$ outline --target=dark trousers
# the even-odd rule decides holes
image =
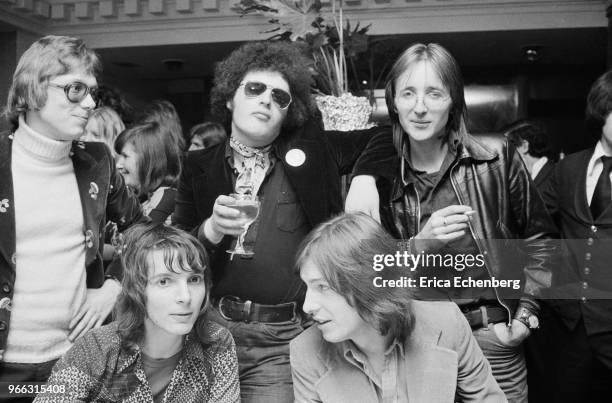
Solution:
[[[301,317],[297,316],[294,320],[280,323],[244,322],[231,321],[224,319],[219,313],[217,308],[211,311],[211,318],[229,330],[235,341],[239,367],[241,398],[242,403],[293,403],[294,399],[292,377],[289,356],[289,342],[304,330]]]
[[[27,382],[46,382],[50,375],[53,367],[57,360],[53,360],[48,362],[32,364],[10,363],[4,362],[0,363],[0,381],[2,388],[6,393],[6,385]],[[34,397],[20,396],[17,394],[7,395],[0,393],[0,401],[7,403],[29,403],[33,401]]]
[[[523,344],[527,367],[528,399],[529,403],[548,403],[552,400],[553,391],[556,389],[554,372],[557,367],[559,344],[558,337],[560,322],[556,318],[551,308],[543,301],[540,301],[541,309],[539,317],[540,321],[540,329],[533,331]]]
[[[553,402],[558,403],[578,403],[582,402],[597,403],[610,402],[612,398],[612,332],[604,332],[588,335],[582,318],[574,329],[567,328],[557,317],[555,325],[556,339],[556,359],[548,367],[550,371],[554,371],[554,385],[551,393],[554,397]]]

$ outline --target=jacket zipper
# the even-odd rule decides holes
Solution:
[[[418,191],[414,185],[413,184],[413,188],[416,196],[416,204],[417,202],[416,211],[416,230],[415,235],[419,233],[420,231],[420,218],[421,214],[420,197]]]
[[[450,178],[451,184],[456,195],[461,205],[464,205],[464,203],[453,179],[454,171],[455,167],[458,165],[458,161],[455,161],[453,166],[451,167]],[[502,301],[499,295],[497,288],[493,287],[496,297],[498,301],[506,310],[508,314],[508,321],[507,325],[510,326],[512,322],[512,316],[511,311],[507,305]],[[483,248],[481,244],[475,235],[472,225],[470,221],[468,221],[468,227],[470,231],[472,237],[477,245],[478,249],[481,254],[486,255],[487,251],[485,250],[483,253]],[[489,269],[489,265],[485,265],[488,274],[492,279],[492,274]]]

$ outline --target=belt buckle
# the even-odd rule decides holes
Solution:
[[[222,317],[226,320],[231,321],[237,321],[237,320],[225,314],[223,310],[223,303],[226,299],[230,301],[234,302],[238,304],[243,304],[243,309],[240,311],[241,317],[239,320],[243,321],[248,324],[252,306],[252,301],[248,300],[243,302],[239,297],[231,296],[224,296],[219,299],[219,312]]]
[[[244,302],[244,306],[242,312],[244,316],[244,317],[243,321],[248,324],[252,306],[252,302],[251,300],[247,300]]]
[[[483,306],[480,306],[480,310],[482,317],[482,327],[486,329],[488,329],[488,324],[489,324],[488,320],[489,318],[487,308],[485,305],[481,305]]]
[[[223,303],[225,299],[236,298],[234,297],[228,296],[224,296],[219,299],[219,305],[218,303],[219,308],[219,312],[223,319],[230,321],[233,321],[233,319],[227,316],[223,311]]]

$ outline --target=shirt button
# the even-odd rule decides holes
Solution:
[[[11,288],[9,283],[4,283],[2,286],[2,290],[3,292],[8,294],[9,292],[10,294]]]
[[[591,226],[591,231],[594,233],[598,232],[597,231],[597,227],[594,225]]]
[[[584,289],[588,289],[588,284],[587,282],[583,282],[582,284],[582,288]]]
[[[591,253],[587,252],[585,255],[585,260],[590,261],[591,259]]]
[[[585,267],[584,269],[584,273],[585,275],[589,275],[591,271],[589,267]]]
[[[0,321],[0,331],[5,331],[7,328],[6,322],[4,321]]]
[[[581,299],[580,299],[582,303],[586,303],[587,302],[587,298],[585,297],[581,297]]]
[[[587,243],[588,246],[592,246],[594,242],[594,239],[592,238],[588,238]]]

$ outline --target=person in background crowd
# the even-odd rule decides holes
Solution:
[[[146,106],[143,112],[137,120],[138,123],[157,122],[165,133],[168,135],[175,141],[181,152],[184,152],[186,148],[185,141],[179,116],[175,108],[172,103],[166,100],[155,100]]]
[[[40,393],[36,399],[37,403],[64,401],[94,402],[101,401],[141,402],[206,403],[239,402],[238,367],[234,343],[228,330],[208,319],[205,314],[209,308],[210,288],[210,268],[206,251],[194,237],[178,229],[160,224],[135,225],[126,232],[122,261],[125,268],[121,294],[116,307],[116,321],[88,333],[76,343],[55,366],[47,384],[48,393]],[[63,388],[63,394],[54,393]]]
[[[341,211],[340,175],[350,172],[363,148],[376,146],[376,131],[349,133],[322,133],[321,122],[313,119],[314,107],[310,92],[309,61],[294,44],[282,42],[252,42],[241,46],[217,66],[211,98],[212,112],[215,118],[226,127],[231,127],[230,138],[218,145],[188,153],[179,185],[173,222],[180,227],[193,231],[212,253],[214,313],[217,321],[230,329],[236,341],[240,369],[241,395],[243,402],[282,403],[294,401],[289,358],[289,341],[303,331],[305,323],[299,311],[304,295],[303,285],[293,269],[295,256],[299,243],[313,227],[333,214]],[[235,256],[232,260],[226,251],[244,230],[245,218],[238,210],[229,206],[235,199],[228,195],[241,190],[257,195],[261,202],[259,215],[246,234],[247,243],[254,245],[254,254],[249,260]]]
[[[541,192],[552,177],[555,163],[557,159],[553,151],[550,139],[543,125],[527,120],[520,120],[513,123],[502,131],[508,139],[522,156],[526,166],[537,189]],[[554,386],[550,366],[555,358],[550,352],[555,349],[550,347],[557,342],[551,329],[548,325],[551,321],[551,312],[545,300],[538,300],[541,308],[539,316],[543,324],[543,328],[531,335],[524,343],[524,348],[527,368],[529,401],[533,403],[550,401],[550,392]]]
[[[525,120],[521,120],[514,123],[504,130],[504,134],[522,156],[526,166],[536,187],[541,191],[547,182],[551,177],[556,160],[552,148],[551,141],[544,127],[536,123]]]
[[[456,305],[448,302],[430,302],[413,300],[405,287],[375,287],[376,281],[402,281],[410,270],[394,266],[375,271],[372,266],[376,256],[395,256],[399,246],[374,219],[362,213],[341,215],[321,224],[310,233],[301,246],[296,265],[307,288],[303,310],[314,318],[316,326],[312,326],[290,343],[291,361],[296,402],[331,402],[347,401],[364,403],[393,402],[505,402],[505,397],[492,375],[490,367],[472,334],[468,324]]]
[[[176,183],[180,174],[181,166],[180,150],[177,144],[158,122],[148,122],[135,125],[121,133],[115,141],[115,150],[118,154],[117,163],[117,168],[124,178],[126,184],[133,189],[143,202],[142,205],[144,214],[151,218],[153,222],[163,222],[170,223],[170,216],[174,210],[176,193]]]
[[[120,119],[125,125],[130,126],[133,122],[134,116],[134,111],[132,107],[124,98],[119,90],[111,86],[103,84],[99,84],[98,93],[97,108],[108,107],[118,114]]]
[[[551,283],[556,232],[553,224],[519,154],[502,136],[470,136],[465,129],[465,114],[464,85],[458,64],[447,50],[436,44],[414,44],[401,54],[391,69],[386,81],[385,96],[392,124],[392,135],[388,136],[387,155],[396,155],[395,174],[391,178],[381,174],[378,182],[381,199],[381,219],[384,227],[395,237],[408,240],[412,255],[470,256],[480,262],[469,269],[434,262],[415,266],[415,273],[422,278],[450,281],[439,286],[418,288],[418,298],[452,300],[458,304],[472,328],[475,337],[492,367],[493,374],[510,402],[527,402],[526,371],[522,343],[538,325],[539,304],[536,299]],[[376,195],[372,179],[367,177],[370,188],[351,189],[347,198],[347,210],[355,210],[368,195]],[[511,288],[493,284],[493,279],[510,279],[520,284]],[[468,286],[455,287],[456,278],[467,282]],[[385,163],[386,159],[379,156],[383,153],[379,148],[375,156]],[[352,183],[363,184],[362,177]]]
[[[598,140],[594,147],[565,157],[555,167],[552,177],[542,193],[546,205],[553,216],[565,241],[566,259],[567,264],[548,301],[553,312],[551,337],[556,341],[552,355],[558,359],[547,366],[556,376],[547,401],[562,402],[608,402],[612,393],[612,280],[610,261],[612,246],[611,172],[612,168],[612,72],[608,71],[597,79],[591,88],[587,97],[586,118],[586,131]]]
[[[121,230],[142,217],[140,205],[116,169],[110,150],[104,144],[75,141],[82,136],[89,117],[96,105],[97,74],[100,68],[99,58],[82,40],[64,36],[45,36],[30,46],[19,60],[9,92],[6,113],[16,130],[0,134],[0,264],[0,382],[45,382],[54,362],[67,351],[75,340],[89,329],[100,326],[110,313],[119,293],[121,272],[119,264],[110,271],[104,272],[101,256],[103,245],[99,237],[108,219],[117,222]]]
[[[205,122],[200,124],[193,126],[190,132],[190,145],[188,151],[193,151],[207,148],[220,143],[224,142],[227,137],[227,135],[223,126],[215,122]]]
[[[98,107],[92,112],[85,128],[85,132],[81,139],[83,141],[101,142],[107,145],[111,151],[114,151],[114,142],[117,137],[125,128],[124,124],[117,113],[109,107]]]

